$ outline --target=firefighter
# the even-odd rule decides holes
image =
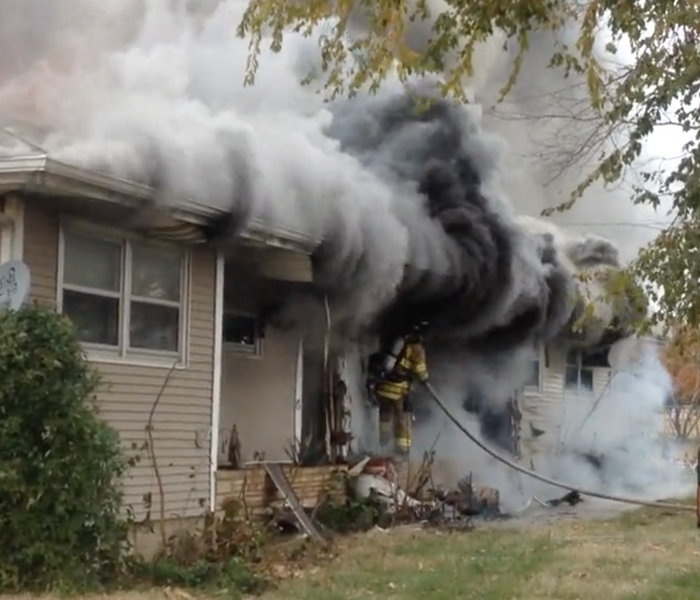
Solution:
[[[380,445],[384,448],[390,448],[393,444],[395,453],[404,457],[409,454],[411,443],[412,409],[409,396],[415,379],[425,383],[429,378],[425,359],[425,352],[422,342],[422,334],[425,324],[423,323],[411,329],[410,333],[396,340],[391,349],[384,357],[384,364],[373,385],[374,396],[379,408],[379,423]]]

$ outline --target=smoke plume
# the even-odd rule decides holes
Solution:
[[[256,86],[242,87],[248,44],[235,38],[234,30],[246,6],[245,0],[212,0],[200,3],[149,0],[4,0],[0,5],[0,119],[56,159],[155,187],[157,203],[167,206],[186,198],[227,211],[227,219],[211,225],[219,243],[232,242],[243,226],[255,219],[300,232],[319,242],[314,258],[314,285],[290,303],[296,326],[319,326],[313,319],[299,318],[299,309],[313,315],[320,298],[327,297],[341,343],[367,335],[390,338],[417,321],[429,321],[430,369],[460,397],[477,387],[492,405],[499,408],[523,382],[534,346],[554,338],[569,339],[568,325],[580,309],[576,296],[590,284],[577,284],[577,276],[589,269],[615,269],[644,241],[636,229],[620,228],[620,250],[600,236],[612,231],[595,225],[648,218],[620,191],[595,187],[572,211],[560,217],[584,228],[579,235],[537,219],[542,209],[559,204],[597,152],[584,153],[570,170],[554,159],[576,156],[576,150],[587,137],[583,87],[545,68],[553,46],[551,34],[535,34],[518,86],[508,102],[493,109],[494,94],[506,78],[514,55],[497,35],[478,49],[475,78],[465,83],[482,106],[461,106],[439,99],[422,112],[402,84],[390,79],[376,95],[325,104],[315,88],[298,83],[317,62],[316,40],[290,34],[281,53],[264,52]],[[617,315],[603,302],[595,304],[595,324],[576,339],[587,346],[598,343]],[[408,31],[409,42],[419,51],[426,38],[425,22]],[[427,79],[412,81],[413,93],[434,97],[434,83]],[[15,140],[0,150],[4,155],[20,151]],[[426,419],[423,433],[434,428],[435,421]],[[363,32],[359,14],[353,32]]]
[[[566,388],[560,397],[539,399],[525,398],[521,406],[520,449],[525,460],[523,466],[540,474],[582,489],[649,500],[686,495],[692,487],[692,479],[682,467],[670,460],[673,447],[659,436],[664,424],[664,400],[671,391],[671,378],[662,366],[654,343],[628,338],[613,345],[611,352],[613,375],[595,391],[586,392]],[[437,466],[434,475],[438,484],[448,485],[464,475],[466,468],[473,473],[475,482],[500,488],[505,510],[518,510],[534,495],[544,500],[560,496],[561,490],[518,473],[481,452],[474,452],[465,441],[464,435],[425,398],[421,398],[420,422],[429,424],[419,428],[416,447],[435,447]],[[485,390],[495,390],[503,396],[508,389],[494,387],[495,382],[478,375],[470,379],[471,400],[483,401],[479,416],[470,411],[460,420],[488,445],[507,456],[513,451],[512,439],[506,430],[509,419],[501,414],[490,398],[478,395]],[[439,394],[456,415],[465,404],[464,380],[453,375],[440,378]],[[480,373],[484,365],[476,356],[462,363],[462,369]]]

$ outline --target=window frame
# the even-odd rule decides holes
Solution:
[[[564,385],[564,390],[574,390],[578,393],[584,391],[594,393],[595,387],[595,369],[596,367],[583,365],[583,354],[581,350],[569,350],[566,354],[565,358]],[[569,368],[576,368],[577,378],[576,386],[568,385],[567,382],[567,372]],[[591,373],[591,387],[589,388],[581,385],[581,375],[584,370]],[[568,360],[572,352],[576,357],[576,365]]]
[[[536,385],[529,384],[525,384],[523,391],[527,394],[537,394],[542,393],[544,386],[544,376],[545,360],[544,345],[538,344],[536,351],[536,355],[530,359],[530,363],[537,362],[538,366],[538,381]]]
[[[118,342],[116,346],[87,342],[80,343],[90,361],[141,366],[184,369],[189,365],[189,329],[191,306],[191,251],[183,246],[152,239],[135,233],[72,219],[61,218],[59,225],[58,263],[56,289],[56,306],[58,312],[63,313],[63,295],[64,289],[105,297],[116,298],[119,302],[118,325]],[[114,292],[64,283],[66,261],[66,237],[72,234],[113,243],[120,246],[120,290]],[[132,293],[133,244],[173,251],[181,253],[180,282],[180,302],[142,297]],[[174,351],[130,347],[131,307],[132,302],[179,308],[178,337],[178,350]]]
[[[255,322],[255,344],[251,351],[248,346],[231,342],[225,340],[225,322],[222,328],[222,345],[223,349],[241,358],[262,359],[264,355],[264,336],[262,333],[262,329],[259,316],[247,311],[224,307],[222,318],[225,320],[227,316],[233,316],[249,318]]]

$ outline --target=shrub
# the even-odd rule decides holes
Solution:
[[[348,497],[341,505],[330,500],[325,500],[318,508],[315,516],[317,521],[323,526],[338,533],[346,533],[369,530],[383,519],[386,513],[385,507],[372,497],[364,499]]]
[[[121,498],[119,479],[126,466],[117,433],[97,417],[94,401],[100,379],[84,357],[69,320],[37,305],[17,311],[0,314],[0,590],[48,588],[61,585],[82,588],[104,583],[119,573],[126,548],[126,524],[120,517]]]
[[[191,563],[185,564],[166,556],[161,555],[150,561],[134,560],[131,569],[134,583],[147,583],[154,586],[173,586],[185,588],[201,588],[213,590],[226,589],[231,595],[256,593],[265,589],[267,582],[255,574],[243,560],[234,558],[219,562],[212,562],[203,558],[197,560]]]

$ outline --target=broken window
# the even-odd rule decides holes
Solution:
[[[262,338],[260,330],[260,326],[258,318],[254,316],[237,313],[233,311],[226,311],[224,314],[223,333],[224,339],[227,349],[245,354],[256,355],[261,355],[262,351]]]
[[[81,342],[90,348],[120,357],[137,354],[159,355],[164,354],[181,358],[185,355],[182,337],[183,304],[186,256],[179,248],[139,242],[112,234],[100,235],[93,231],[85,232],[70,229],[63,231],[61,263],[62,272],[60,308],[73,322]]]

